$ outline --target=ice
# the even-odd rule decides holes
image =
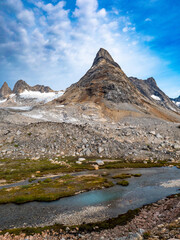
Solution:
[[[38,91],[31,91],[25,90],[24,92],[20,93],[20,97],[26,99],[36,99],[37,102],[41,102],[42,101],[46,103],[55,99],[63,95],[64,91],[63,91],[54,92],[42,93]]]

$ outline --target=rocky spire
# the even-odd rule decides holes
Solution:
[[[29,90],[30,88],[30,87],[26,82],[22,80],[18,80],[14,86],[13,91],[13,93],[17,94],[23,92],[25,90]]]
[[[7,83],[5,81],[4,83],[0,90],[0,98],[5,98],[9,96],[12,92]]]
[[[106,50],[102,48],[101,47],[97,54],[95,58],[92,66],[95,66],[96,65],[103,60],[106,60],[106,62],[110,63],[115,66],[120,68],[119,66],[114,60],[107,50]]]
[[[157,87],[157,84],[154,78],[152,77],[149,78],[145,80],[147,84],[149,84],[151,86]]]

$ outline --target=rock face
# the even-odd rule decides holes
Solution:
[[[50,88],[46,86],[42,85],[37,85],[32,87],[28,85],[25,81],[21,80],[17,81],[14,87],[13,92],[13,93],[17,94],[21,93],[25,90],[30,91],[38,91],[43,93],[44,92],[50,92],[54,91]]]
[[[85,75],[85,76],[80,79],[80,81],[68,88],[63,98],[62,98],[57,101],[66,103],[71,102],[80,102],[91,101],[97,103],[104,103],[107,101],[113,103],[120,103],[118,102],[127,103],[140,104],[144,97],[139,91],[131,82],[122,70],[118,64],[117,64],[106,50],[101,48],[97,54],[92,66],[89,71]]]
[[[24,91],[25,90],[30,90],[31,87],[24,81],[23,80],[19,80],[19,82],[18,80],[14,86],[13,91],[13,93],[18,94]]]
[[[30,90],[34,91],[38,91],[42,93],[46,92],[46,93],[50,92],[54,92],[53,91],[50,87],[42,85],[36,85],[30,88],[32,89]]]
[[[180,109],[180,96],[176,98],[171,98],[171,99]]]
[[[7,98],[12,92],[7,83],[5,81],[4,83],[0,90],[0,98]]]
[[[155,79],[151,77],[146,80],[142,80],[137,78],[131,77],[130,76],[130,81],[138,88],[141,93],[152,101],[153,101],[166,108],[171,110],[175,110],[178,111],[178,109],[177,107],[164,92],[161,91],[157,85]]]
[[[89,105],[93,105],[98,108],[101,115],[106,116],[110,116],[111,118],[118,119],[125,116],[131,116],[140,117],[146,114],[165,119],[165,120],[178,121],[174,118],[171,117],[173,111],[168,111],[169,110],[179,111],[177,107],[170,100],[157,86],[155,80],[152,78],[147,79],[145,82],[141,80],[137,80],[138,85],[133,82],[137,82],[132,78],[128,78],[120,67],[106,50],[101,48],[97,54],[91,68],[87,72],[79,81],[68,88],[63,96],[55,100],[54,103],[58,104],[71,105],[75,106],[88,104]],[[161,96],[163,100],[161,104],[149,95],[159,94],[155,97]],[[162,107],[166,107],[167,111],[164,111]]]

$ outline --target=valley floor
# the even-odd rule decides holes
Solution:
[[[60,179],[64,181],[64,175],[68,173],[72,173],[89,170],[93,171],[97,168],[112,169],[135,167],[174,166],[180,166],[180,127],[179,123],[169,122],[154,118],[149,117],[135,118],[127,117],[122,119],[118,122],[114,122],[102,119],[84,119],[80,116],[78,120],[74,122],[74,117],[69,109],[58,110],[54,109],[54,117],[56,121],[52,122],[44,119],[32,118],[32,112],[28,110],[26,116],[19,112],[8,110],[0,109],[0,188],[8,184],[16,184],[17,182],[26,181],[23,187],[14,186],[9,189],[1,189],[0,192],[5,199],[1,198],[2,203],[11,202],[16,203],[30,201],[39,200],[37,194],[32,197],[34,187],[38,191],[44,191],[46,184],[50,182],[52,177],[58,175]],[[66,231],[44,231],[41,236],[39,233],[29,237],[22,234],[19,236],[12,236],[6,232],[0,239],[24,239],[28,240],[45,239],[79,239],[98,240],[102,239],[106,240],[147,239],[180,239],[180,195],[176,195],[145,207],[123,226],[115,226],[111,229],[97,231],[85,232],[81,232],[77,229],[71,231],[67,227]],[[80,180],[73,182],[74,177],[70,177],[68,185],[73,191],[72,195],[80,191],[95,189],[96,181],[92,186],[87,180],[80,182],[81,186],[75,186]],[[112,185],[108,182],[107,184],[106,176],[99,176],[98,188],[107,187]],[[51,111],[47,117],[48,110],[40,109],[47,118],[51,115]],[[103,165],[98,165],[97,158],[92,156],[96,156],[103,161]],[[56,199],[63,196],[65,189],[61,194],[53,198]],[[55,188],[59,188],[59,182],[55,182]],[[59,114],[63,114],[63,118],[58,120]],[[20,198],[13,198],[18,192]],[[77,161],[80,158],[86,158],[81,162]],[[40,200],[44,200],[43,192]],[[39,108],[32,111],[39,112]],[[47,188],[50,192],[55,190]],[[26,198],[22,195],[26,192]]]

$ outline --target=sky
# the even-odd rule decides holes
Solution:
[[[128,76],[133,76],[141,79],[145,79],[149,77],[154,77],[159,87],[170,97],[176,97],[180,95],[180,16],[180,0],[75,0],[0,0],[0,86],[6,81],[12,89],[17,80],[22,79],[31,85],[41,84],[50,86],[53,90],[60,90],[68,87],[79,80],[91,66],[97,52],[101,47],[107,50]]]

